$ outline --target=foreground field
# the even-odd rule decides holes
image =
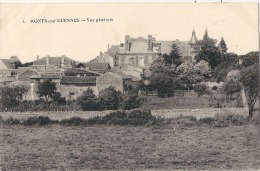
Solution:
[[[53,125],[41,127],[13,126],[0,125],[1,132],[0,157],[0,169],[5,170],[61,170],[108,169],[114,170],[133,169],[233,169],[237,170],[246,169],[259,169],[260,163],[260,127],[252,124],[240,126],[231,126],[223,128],[216,128],[209,126],[184,126],[173,124],[167,124],[163,126],[144,127],[120,126],[109,126],[73,127],[65,127],[57,125]]]

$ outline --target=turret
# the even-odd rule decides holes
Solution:
[[[196,34],[193,28],[192,35],[192,36],[189,42],[189,44],[193,45],[196,44],[197,44],[198,40],[196,37]]]

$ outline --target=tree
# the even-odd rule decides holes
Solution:
[[[81,108],[85,111],[94,111],[99,109],[98,100],[98,99],[94,93],[94,91],[90,88],[87,89],[87,90],[82,93],[82,95],[77,98],[77,104],[79,104]]]
[[[225,54],[226,53],[228,48],[227,47],[226,43],[223,37],[222,36],[220,43],[219,41],[218,48],[220,49],[221,53]]]
[[[56,105],[65,105],[66,103],[66,98],[61,96],[60,92],[54,92],[52,98],[53,104]]]
[[[254,63],[256,64],[250,66],[243,69],[242,68],[241,75],[241,81],[243,84],[245,88],[246,93],[248,98],[247,101],[248,99],[249,114],[249,118],[252,118],[253,114],[253,112],[254,106],[257,100],[258,98],[259,100],[259,84],[258,86],[259,80],[259,68],[258,63]]]
[[[239,80],[240,82],[240,70],[232,70],[230,71],[229,71],[226,77],[226,81],[233,80],[238,82]]]
[[[151,87],[157,91],[159,97],[165,97],[173,95],[174,92],[173,87],[173,79],[170,73],[166,73],[160,72],[162,73],[155,73],[151,76],[150,80],[151,84]]]
[[[242,65],[245,67],[247,67],[256,63],[259,63],[259,53],[258,51],[256,52],[251,52],[245,55],[240,56],[240,57],[242,60]]]
[[[239,80],[235,80],[232,79],[228,80],[224,83],[224,84],[222,88],[223,92],[225,93],[226,97],[228,96],[232,96],[232,94],[236,92],[240,92],[242,89],[242,88],[239,82],[237,81]]]
[[[123,110],[128,110],[141,107],[143,101],[140,97],[139,98],[137,93],[136,93],[130,93],[132,94],[124,95],[122,101],[120,103],[120,108],[125,109]]]
[[[208,86],[204,83],[199,83],[201,84],[196,84],[194,87],[194,91],[197,93],[198,97],[200,96],[208,93]]]
[[[165,54],[163,56],[165,64],[170,66],[171,68],[174,65],[179,66],[182,62],[181,58],[182,58],[180,54],[178,46],[174,43],[172,45],[172,49],[169,55]]]
[[[201,60],[206,60],[204,61],[208,62],[212,69],[213,69],[219,64],[222,62],[222,57],[221,52],[217,46],[216,45],[217,41],[214,39],[209,38],[207,30],[206,30],[202,41],[199,41],[199,44],[200,48],[198,52],[195,56],[195,59],[198,63]]]
[[[213,77],[218,81],[216,82],[225,81],[227,75],[231,70],[235,70],[240,69],[240,67],[238,63],[231,62],[227,61],[225,61],[223,62],[216,67],[215,68],[213,73]]]
[[[6,86],[0,87],[0,108],[3,109],[9,109],[14,107],[18,105],[22,102],[23,98],[23,94],[24,96],[28,91],[29,89],[30,88],[22,85],[15,85],[13,86]]]
[[[194,72],[199,75],[203,76],[205,78],[209,78],[211,75],[211,69],[208,63],[209,62],[207,62],[203,60],[201,60],[201,61],[196,64],[195,64],[194,68]]]
[[[99,93],[99,101],[100,107],[101,109],[114,110],[118,109],[120,102],[122,99],[122,94],[121,92],[116,90],[114,87],[111,86],[103,90]]]
[[[45,101],[45,102],[49,102],[53,97],[57,89],[55,83],[50,81],[49,79],[45,80],[43,82],[39,82],[37,86],[37,90],[38,89],[36,92],[39,96],[40,98],[44,97]]]

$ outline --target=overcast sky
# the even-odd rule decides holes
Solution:
[[[147,39],[147,35],[152,35],[158,40],[173,40],[177,39],[185,41],[189,40],[193,29],[195,30],[198,39],[201,39],[207,26],[209,36],[219,40],[223,36],[227,44],[229,52],[234,52],[240,55],[245,54],[251,51],[257,51],[259,48],[258,23],[258,3],[98,3],[53,3],[51,4],[0,4],[0,11],[1,22],[0,29],[0,58],[7,58],[14,55],[19,57],[22,62],[29,62],[35,60],[37,55],[43,57],[47,55],[54,56],[58,56],[65,55],[75,60],[85,62],[91,60],[102,52],[107,51],[107,45],[119,44],[124,42],[124,36],[127,34],[133,37],[137,37],[141,36]],[[95,19],[100,18],[112,18],[114,21],[104,22],[90,22],[42,23],[30,23],[30,19],[45,19],[49,20],[66,19],[76,19],[85,20],[89,18]]]

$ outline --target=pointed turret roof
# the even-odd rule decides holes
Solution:
[[[189,42],[189,44],[196,44],[198,41],[197,37],[196,39],[196,34],[193,28],[192,35],[192,36]]]

